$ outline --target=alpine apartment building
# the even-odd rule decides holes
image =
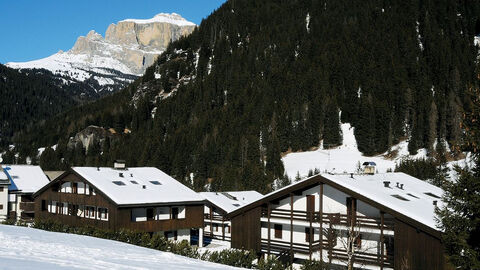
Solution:
[[[440,203],[443,190],[426,182],[403,173],[387,173],[383,174],[321,174],[297,182],[266,195],[261,199],[235,210],[226,216],[231,219],[232,227],[231,243],[233,248],[252,249],[264,254],[274,254],[291,263],[295,263],[307,259],[321,260],[330,265],[331,269],[344,267],[349,264],[355,268],[370,269],[450,269],[445,265],[444,250],[441,240],[441,231],[436,227],[435,209]]]
[[[54,219],[70,225],[89,225],[105,229],[117,230],[122,228],[151,233],[161,233],[171,240],[190,240],[191,230],[200,230],[203,226],[204,198],[179,182],[156,168],[150,167],[126,168],[124,163],[118,161],[113,168],[98,167],[74,167],[67,171],[34,194],[37,216],[43,219]]]
[[[22,220],[23,221],[29,222],[33,220],[35,216],[35,209],[33,197],[33,193],[39,190],[40,188],[49,183],[49,180],[40,167],[41,166],[25,165],[2,165],[0,169],[0,220],[4,220],[8,219],[16,221]]]

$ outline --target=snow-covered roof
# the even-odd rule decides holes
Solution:
[[[210,202],[223,210],[228,213],[246,205],[263,197],[263,195],[255,191],[237,191],[233,192],[199,192],[203,197]]]
[[[179,203],[190,202],[203,202],[204,198],[195,192],[155,167],[135,167],[122,170],[104,167],[97,168],[95,167],[72,167],[74,171],[84,178],[112,200],[118,205],[153,204]]]
[[[3,169],[0,169],[0,184],[8,184],[9,182],[9,180],[7,176],[3,171]]]
[[[350,175],[338,175],[322,174],[322,176],[352,191],[364,196],[397,212],[415,220],[427,226],[437,230],[435,215],[435,207],[433,202],[437,200],[437,204],[440,208],[442,204],[441,199],[443,194],[443,190],[424,181],[404,173],[383,173],[385,174],[365,175],[353,175],[353,179]],[[384,182],[389,181],[389,187],[385,187]],[[397,187],[397,183],[404,188]]]
[[[174,13],[169,14],[167,13],[159,13],[152,18],[150,19],[128,19],[120,21],[121,22],[133,22],[137,24],[142,24],[157,23],[155,22],[162,23],[167,23],[176,25],[181,26],[195,26],[196,24],[192,22],[190,22],[185,19],[178,14]]]
[[[10,182],[9,189],[11,191],[17,191],[23,193],[33,193],[37,191],[44,186],[49,183],[49,180],[40,167],[41,166],[25,165],[2,165],[3,168],[10,168],[6,170],[10,176],[11,184]],[[1,175],[0,178],[4,178]],[[5,174],[2,172],[3,176]]]
[[[286,190],[310,181],[314,178],[320,176],[342,187],[346,190],[356,193],[365,197],[392,210],[438,231],[436,224],[434,201],[437,201],[437,206],[442,208],[442,203],[441,198],[444,192],[443,190],[422,180],[403,173],[398,172],[396,173],[386,173],[370,175],[368,174],[353,174],[353,179],[351,174],[322,174],[310,177],[299,181],[265,195],[264,198],[271,197]],[[384,182],[389,181],[389,188],[385,187]],[[403,189],[397,187],[397,181],[401,185]]]

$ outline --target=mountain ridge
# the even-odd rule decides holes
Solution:
[[[90,84],[95,91],[87,91],[87,95],[94,96],[106,92],[116,91],[124,87],[143,74],[146,68],[151,65],[160,54],[165,50],[168,43],[190,33],[197,26],[175,13],[171,14],[161,13],[149,20],[141,20],[129,19],[121,21],[116,24],[110,24],[106,31],[105,38],[100,34],[92,30],[85,36],[78,37],[73,47],[65,52],[61,51],[48,57],[27,62],[8,62],[6,66],[18,69],[45,69],[56,75],[68,78],[64,83],[75,84]]]

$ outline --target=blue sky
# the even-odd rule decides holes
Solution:
[[[91,0],[0,0],[0,63],[29,61],[49,56],[60,50],[66,51],[73,46],[78,36],[85,35],[92,29],[104,35],[108,25],[129,18],[143,19],[150,18],[161,12],[170,13],[174,12],[199,25],[201,20],[223,4],[227,0]]]

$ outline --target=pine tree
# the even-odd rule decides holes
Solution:
[[[455,168],[459,176],[457,181],[447,181],[444,187],[445,191],[443,199],[445,206],[441,208],[438,212],[441,223],[441,227],[444,231],[443,240],[449,260],[458,269],[480,269],[480,195],[478,192],[480,189],[480,127],[477,120],[480,119],[480,91],[476,89],[472,91],[472,98],[473,102],[471,111],[465,114],[464,124],[467,135],[466,148],[472,151],[475,164],[475,168]]]

